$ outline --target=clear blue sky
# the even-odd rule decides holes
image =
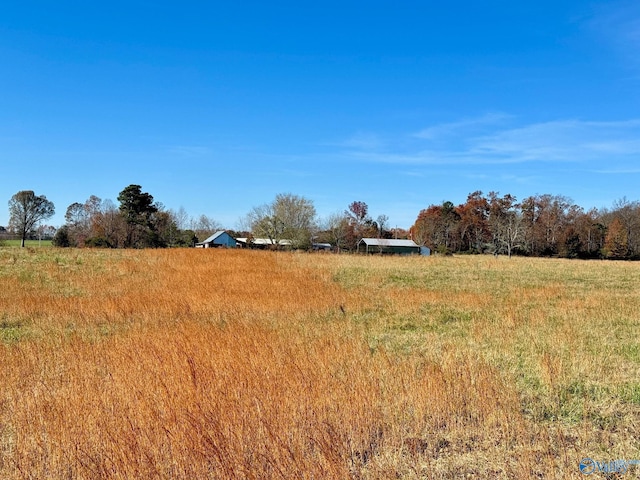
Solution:
[[[135,183],[168,208],[183,208],[193,217],[204,213],[231,229],[252,207],[271,201],[277,193],[296,193],[312,200],[321,216],[345,209],[354,199],[368,202],[372,216],[388,214],[391,226],[409,227],[423,207],[446,200],[461,204],[472,191],[511,193],[519,199],[539,193],[563,194],[585,208],[608,207],[617,199],[640,200],[640,2],[615,0],[521,1],[252,1],[114,1],[106,2],[5,0],[0,17],[0,202],[0,225],[8,224],[8,201],[15,192],[29,189],[54,201],[57,215],[48,223],[61,226],[67,206],[93,195],[115,201],[120,190]]]

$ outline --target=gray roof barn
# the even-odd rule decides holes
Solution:
[[[196,248],[212,248],[217,247],[232,248],[236,248],[236,240],[232,237],[225,231],[218,231],[206,239],[202,242],[196,243]]]
[[[363,251],[367,253],[398,254],[403,255],[420,254],[420,247],[412,240],[385,239],[371,238],[363,238],[358,242],[357,247],[358,252]]]

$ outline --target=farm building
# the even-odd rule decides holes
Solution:
[[[292,240],[282,239],[277,242],[269,238],[238,238],[237,241],[238,246],[243,247],[262,249],[274,248],[285,249],[292,248]]]
[[[195,244],[195,248],[213,248],[217,247],[230,248],[235,248],[237,243],[235,239],[228,234],[227,232],[223,231],[218,231],[203,241]]]
[[[394,254],[407,255],[416,254],[420,254],[420,247],[412,240],[385,239],[371,238],[362,238],[357,245],[357,251],[367,253]]]

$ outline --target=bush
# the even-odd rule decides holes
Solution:
[[[52,240],[52,245],[58,247],[71,247],[71,241],[68,228],[66,225],[58,229]]]
[[[85,242],[85,246],[89,247],[100,248],[113,248],[113,246],[106,237],[89,237]]]

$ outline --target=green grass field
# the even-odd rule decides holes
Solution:
[[[25,240],[25,247],[52,247],[52,241],[50,240]],[[13,239],[9,240],[0,240],[0,247],[21,247],[21,240],[16,240]]]

